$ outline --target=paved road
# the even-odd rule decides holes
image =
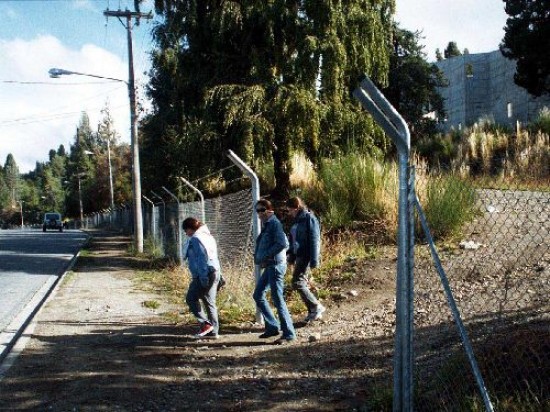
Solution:
[[[56,283],[59,278],[66,270],[74,257],[87,240],[87,235],[81,231],[49,232],[44,233],[39,229],[34,230],[0,230],[0,359],[20,332],[20,329]]]

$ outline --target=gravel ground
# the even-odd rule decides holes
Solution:
[[[383,257],[378,260],[351,264],[358,273],[367,273],[352,291],[342,287],[335,301],[330,304],[323,320],[304,327],[295,316],[299,337],[296,343],[281,347],[257,338],[262,328],[252,323],[225,327],[219,340],[197,340],[190,338],[196,326],[169,324],[161,315],[170,306],[160,298],[137,289],[132,281],[134,261],[124,255],[128,239],[106,234],[95,234],[89,256],[80,259],[73,272],[67,275],[35,320],[34,329],[26,347],[0,382],[0,410],[75,411],[286,411],[359,410],[373,399],[387,399],[391,365],[392,341],[382,337],[392,330],[392,316],[395,263],[393,257]],[[163,302],[156,311],[142,305],[147,299]]]

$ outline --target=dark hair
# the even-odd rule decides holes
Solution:
[[[264,207],[267,211],[273,210],[273,206],[271,202],[269,200],[265,199],[260,199],[256,204],[256,206],[260,206]]]
[[[191,229],[195,231],[202,226],[204,226],[202,222],[192,217],[189,217],[184,220],[182,224],[182,228],[184,231],[188,229]]]
[[[305,208],[305,205],[301,198],[297,197],[293,197],[289,199],[288,199],[286,203],[286,206],[289,208],[297,209],[301,209]]]

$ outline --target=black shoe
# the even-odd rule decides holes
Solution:
[[[259,334],[259,338],[264,339],[276,336],[278,336],[280,332],[278,331],[267,331],[260,335]]]
[[[289,344],[295,341],[297,339],[294,337],[290,338],[286,337],[281,337],[273,342],[273,344],[278,345],[284,345]]]
[[[213,331],[212,331],[205,335],[204,334],[204,338],[216,340],[219,339],[219,335]]]

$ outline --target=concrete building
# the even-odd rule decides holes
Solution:
[[[449,83],[448,87],[440,89],[446,112],[446,119],[441,123],[444,130],[459,129],[470,126],[484,118],[492,119],[497,124],[515,127],[517,120],[523,124],[531,121],[536,118],[543,107],[550,107],[550,96],[544,96],[536,98],[514,83],[515,61],[507,59],[498,50],[489,53],[469,54],[455,57],[441,61],[435,63],[444,74]]]

